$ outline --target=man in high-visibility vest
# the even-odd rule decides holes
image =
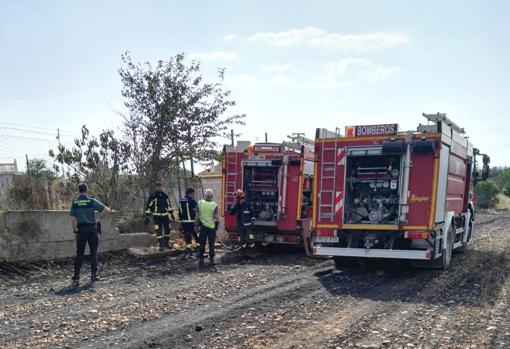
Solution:
[[[186,255],[191,256],[192,254],[192,239],[194,238],[198,246],[200,246],[198,239],[198,236],[195,230],[195,218],[197,210],[197,203],[194,198],[195,194],[195,190],[192,188],[188,188],[185,193],[185,197],[180,200],[179,205],[179,218],[181,230],[184,236],[186,244]]]
[[[149,196],[146,207],[146,214],[147,218],[152,215],[154,224],[154,228],[156,233],[159,244],[159,249],[161,252],[165,248],[169,248],[170,230],[169,224],[170,216],[173,218],[172,214],[173,212],[168,195],[163,191],[163,187],[161,183],[156,183],[156,192]]]
[[[196,224],[200,226],[199,243],[200,241],[199,252],[199,267],[204,267],[204,255],[206,242],[209,246],[209,266],[212,267],[215,265],[214,259],[215,253],[215,247],[216,233],[219,222],[219,218],[218,205],[213,200],[214,193],[212,189],[207,189],[204,194],[205,200],[200,200],[198,203],[198,210],[195,218]]]

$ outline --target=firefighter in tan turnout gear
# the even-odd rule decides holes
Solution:
[[[148,217],[152,215],[153,219],[155,232],[159,243],[159,250],[162,251],[166,248],[171,248],[169,244],[171,230],[169,225],[170,217],[174,220],[172,214],[173,212],[168,195],[163,192],[163,188],[161,183],[157,183],[155,192],[149,196],[146,207],[146,223],[148,223]]]

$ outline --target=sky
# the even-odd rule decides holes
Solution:
[[[0,163],[27,153],[31,157],[46,154],[46,148],[54,143],[55,129],[60,129],[63,142],[69,143],[84,123],[94,131],[122,127],[122,118],[116,113],[124,110],[120,80],[117,70],[121,65],[121,54],[128,50],[135,62],[156,62],[181,52],[202,62],[204,77],[213,80],[219,67],[226,68],[225,87],[231,90],[238,106],[230,112],[247,114],[246,125],[235,129],[242,140],[262,141],[266,131],[270,141],[280,142],[293,132],[304,132],[313,139],[316,127],[332,129],[349,125],[398,123],[401,130],[415,129],[419,123],[425,123],[422,113],[442,112],[465,129],[474,146],[491,156],[492,165],[510,165],[510,23],[510,1],[362,1],[155,1],[48,1],[0,0]]]

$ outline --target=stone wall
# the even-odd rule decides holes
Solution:
[[[0,216],[0,261],[30,261],[73,257],[75,253],[75,238],[70,223],[69,211],[1,211]],[[146,233],[119,234],[116,226],[118,219],[118,215],[115,211],[102,221],[102,232],[100,239],[99,252],[122,250],[131,247],[141,247],[155,244],[155,239]]]

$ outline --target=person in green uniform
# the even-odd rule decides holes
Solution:
[[[85,183],[81,183],[78,187],[79,194],[72,202],[70,210],[71,219],[71,223],[76,240],[76,256],[74,266],[74,274],[72,278],[74,286],[79,285],[80,275],[80,271],[82,266],[84,253],[87,243],[89,244],[91,263],[91,282],[93,283],[99,280],[97,276],[98,258],[97,254],[99,241],[97,226],[98,222],[110,212],[110,209],[93,197],[88,195],[88,188]],[[100,213],[96,219],[95,215],[96,211]]]
[[[216,233],[219,222],[218,204],[213,201],[214,194],[212,189],[207,189],[204,194],[205,199],[198,202],[197,212],[195,218],[196,225],[200,226],[199,243],[200,243],[199,250],[199,267],[204,267],[204,259],[206,241],[209,246],[209,266],[212,267],[215,265],[214,259],[215,253],[215,247]]]

